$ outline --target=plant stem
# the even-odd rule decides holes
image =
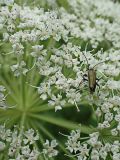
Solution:
[[[47,115],[43,116],[45,115],[41,116],[43,115],[31,114],[30,112],[29,116],[33,117],[40,120],[45,121],[52,124],[60,126],[65,128],[72,129],[80,129],[82,133],[89,134],[94,132],[95,131],[97,130],[94,128],[90,128],[89,126],[81,125],[81,126],[75,123],[68,121],[64,119],[57,118],[57,119],[53,117],[51,117]]]

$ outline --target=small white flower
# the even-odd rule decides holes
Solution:
[[[120,134],[120,121],[117,126],[117,130],[119,131]]]
[[[14,72],[14,76],[18,77],[18,76],[22,75],[20,74],[27,75],[25,74],[29,71],[28,70],[26,67],[26,63],[23,61],[22,61],[18,64],[16,64],[11,66],[11,70]]]
[[[6,90],[4,86],[0,85],[0,92],[4,92]]]
[[[47,141],[42,145],[44,146],[43,153],[49,157],[50,157],[50,158],[58,155],[58,151],[55,149],[54,148],[58,145],[56,141],[57,140],[53,140],[52,139],[51,144],[49,140],[45,140]]]
[[[72,130],[70,134],[70,136],[68,136],[68,139],[66,143],[65,143],[67,147],[67,148],[72,154],[74,152],[75,153],[79,150],[80,146],[80,130],[75,130],[77,131]]]
[[[40,94],[40,98],[42,98],[44,100],[48,99],[47,98],[51,93],[51,88],[50,83],[47,83],[43,82],[43,84],[42,82],[38,88],[38,93]]]
[[[12,5],[14,2],[14,0],[1,0],[0,3],[3,4],[1,3],[8,5]]]
[[[3,151],[4,150],[6,146],[4,142],[0,141],[0,151]]]
[[[113,153],[119,153],[120,149],[120,142],[118,141],[114,141],[114,142],[111,147],[112,154]]]
[[[115,120],[118,122],[120,122],[120,114],[116,115],[115,116]]]
[[[113,160],[119,160],[120,158],[120,153],[114,153],[113,156]]]
[[[34,142],[37,141],[39,138],[38,132],[36,135],[35,132],[33,129],[29,129],[27,132],[26,130],[24,134],[25,138],[23,139],[24,143],[24,144],[28,144],[28,143],[32,144],[36,143]]]
[[[97,108],[97,110],[95,112],[98,117],[100,117],[102,114],[101,110],[99,109],[101,108]]]
[[[111,144],[109,143],[105,143],[104,149],[106,152],[110,152],[111,150]]]
[[[102,147],[99,152],[101,158],[105,160],[106,158],[108,153],[105,151],[104,147]]]
[[[64,105],[65,105],[66,101],[63,99],[62,101],[62,96],[58,94],[57,96],[53,95],[52,94],[51,100],[48,101],[50,105],[55,106],[55,113],[57,110],[61,110]]]
[[[114,136],[117,136],[118,134],[118,132],[116,128],[111,130],[111,134]]]
[[[16,43],[12,45],[13,50],[15,54],[20,55],[24,54],[23,50],[24,48],[22,44],[20,43]]]
[[[108,112],[108,113],[105,114],[105,120],[109,122],[111,122],[113,119],[113,113]]]
[[[3,33],[3,41],[8,41],[9,37],[9,35],[6,31],[6,33]]]
[[[94,149],[93,149],[91,153],[91,159],[94,160],[100,160],[99,157],[99,151],[98,151]]]
[[[39,57],[39,55],[43,53],[39,52],[43,49],[43,45],[34,45],[36,46],[32,46],[32,48],[34,52],[33,52],[30,54],[34,57]]]
[[[81,145],[79,149],[80,153],[81,156],[85,158],[84,159],[86,158],[86,160],[88,155],[89,157],[89,152],[88,145],[86,144],[82,144],[84,145]]]
[[[120,81],[110,80],[108,80],[107,84],[110,89],[113,89],[120,90]]]
[[[21,150],[22,155],[24,155],[27,159],[29,157],[31,150],[30,151],[29,145],[22,147]]]

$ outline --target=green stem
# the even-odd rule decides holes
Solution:
[[[24,126],[26,114],[24,112],[21,118],[20,129],[20,133],[19,134],[21,139],[23,139]],[[16,159],[19,153],[21,145],[17,150],[15,156]]]
[[[21,99],[20,106],[19,106],[22,110],[26,109],[24,108],[25,106],[25,88],[24,84],[25,86],[24,82],[25,84],[24,78],[21,74],[20,81],[20,85],[21,95]]]
[[[63,119],[51,117],[47,115],[38,115],[30,113],[29,116],[34,118],[37,119],[50,123],[64,128],[73,129],[80,129],[82,133],[89,134],[94,132],[97,130],[94,128],[90,128],[89,126],[79,125],[70,121]]]
[[[0,153],[0,160],[3,160],[3,155],[4,154]]]
[[[25,121],[26,115],[26,113],[24,112],[21,119],[20,128],[20,134],[23,134]]]

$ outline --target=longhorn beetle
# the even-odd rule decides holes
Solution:
[[[82,51],[82,53],[84,56],[87,62],[87,66],[88,64],[87,69],[88,73],[83,75],[83,81],[86,80],[84,81],[88,81],[89,85],[90,94],[93,94],[95,91],[97,85],[100,89],[100,87],[97,81],[98,81],[102,78],[98,79],[96,76],[96,72],[95,67],[101,63],[103,63],[107,61],[109,60],[107,60],[100,62],[93,67],[91,68],[89,68],[90,64],[89,66],[88,60],[84,53]],[[85,52],[87,48],[87,44],[86,47]],[[88,79],[86,79],[87,76]]]

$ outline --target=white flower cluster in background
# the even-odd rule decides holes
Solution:
[[[42,154],[46,154],[46,156],[51,157],[53,157],[57,155],[58,153],[58,151],[53,148],[55,148],[57,144],[56,140],[52,140],[51,142],[51,146],[50,147],[48,143],[47,145],[48,140],[47,139],[45,144],[42,145],[46,148],[42,150],[44,151],[40,151],[40,150],[36,145],[37,141],[39,141],[39,134],[37,133],[32,129],[30,129],[26,131],[22,131],[23,129],[19,132],[19,130],[16,125],[13,131],[9,129],[8,128],[7,130],[5,125],[0,125],[0,152],[4,153],[6,156],[6,159],[8,156],[10,160],[37,160],[41,153]],[[7,154],[9,155],[6,155],[6,150],[7,150]]]
[[[73,11],[77,17],[77,20],[80,26],[79,38],[83,39],[86,41],[88,41],[88,39],[91,43],[93,48],[97,48],[101,42],[104,42],[107,46],[106,42],[108,43],[109,47],[111,46],[114,48],[119,49],[120,47],[120,37],[119,33],[120,29],[120,13],[119,15],[120,8],[120,4],[116,2],[115,4],[112,0],[105,0],[107,1],[101,0],[102,1],[96,0],[68,0],[68,2],[70,5]]]
[[[97,132],[95,132],[89,135],[89,137],[85,137],[82,139],[80,132],[80,130],[72,130],[70,135],[67,136],[68,139],[66,143],[67,148],[71,154],[73,154],[73,157],[76,157],[79,160],[87,160],[91,158],[93,160],[101,160],[99,159],[108,160],[110,158],[112,158],[112,160],[119,160],[120,158],[120,143],[119,141],[107,142],[107,143],[103,141],[100,137],[99,133]],[[71,155],[66,155],[71,157],[72,157]]]
[[[14,2],[14,0],[0,0],[0,4],[8,5],[8,6],[13,4]]]

